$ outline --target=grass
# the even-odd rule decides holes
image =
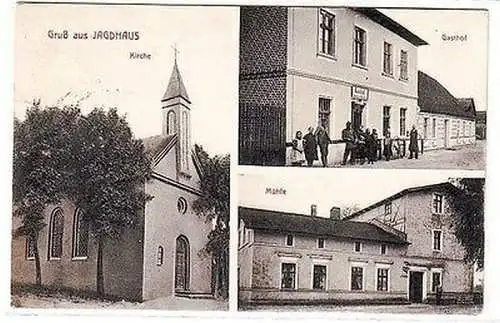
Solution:
[[[76,302],[81,299],[86,300],[93,300],[115,302],[124,300],[124,298],[111,295],[98,295],[97,292],[90,290],[81,290],[65,287],[46,285],[39,286],[34,284],[29,284],[11,283],[11,294],[13,297],[11,304],[14,307],[21,307],[20,301],[13,296],[18,295],[23,295],[30,294],[39,297],[64,297]],[[137,301],[137,299],[125,299],[129,301]]]

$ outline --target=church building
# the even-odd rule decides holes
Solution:
[[[203,252],[212,224],[196,214],[192,208],[193,203],[200,195],[200,177],[202,173],[198,159],[191,145],[191,103],[176,61],[167,88],[161,100],[162,134],[143,139],[144,147],[153,164],[152,179],[144,183],[144,191],[154,197],[139,210],[139,223],[122,234],[119,239],[106,241],[103,252],[104,288],[106,295],[141,301],[172,295],[190,297],[212,297],[215,286],[215,272],[211,255]],[[44,216],[47,226],[41,230],[38,240],[43,285],[91,291],[96,290],[97,247],[81,219],[82,210],[68,201],[63,201],[58,205],[47,206]],[[14,283],[35,284],[35,270],[34,251],[29,240],[23,236],[14,238],[12,244],[11,278]],[[19,218],[13,217],[13,231],[21,225]]]

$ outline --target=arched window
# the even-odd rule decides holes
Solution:
[[[79,207],[75,212],[73,226],[73,247],[72,258],[88,258],[88,247],[89,235],[88,222],[84,220],[83,212]]]
[[[175,126],[176,122],[176,115],[174,111],[172,110],[170,110],[167,114],[167,133],[168,135],[173,134],[176,132]]]
[[[189,278],[190,270],[190,261],[189,240],[184,236],[182,235],[176,238],[176,244],[175,270],[175,290],[189,290],[189,286],[190,276]]]
[[[62,255],[63,243],[64,216],[62,211],[59,207],[52,212],[50,224],[49,235],[49,259],[60,259]]]
[[[163,264],[164,254],[164,250],[162,246],[158,246],[157,255],[157,265],[160,266]]]
[[[182,157],[183,159],[183,163],[186,170],[189,168],[188,158],[189,146],[188,138],[189,134],[188,133],[189,129],[188,124],[188,115],[187,111],[183,111],[182,118],[182,130],[183,134],[182,139],[182,143],[183,149],[182,147],[183,153]]]

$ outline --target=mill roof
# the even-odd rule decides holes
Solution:
[[[239,207],[239,216],[244,222],[246,227],[259,230],[271,232],[280,232],[295,233],[319,236],[326,236],[347,239],[353,239],[374,241],[397,244],[408,244],[407,241],[396,235],[383,230],[377,226],[369,223],[351,221],[335,220],[328,218],[278,211],[267,210],[247,207]]]
[[[427,191],[436,191],[434,190],[453,192],[459,189],[448,182],[427,185],[415,187],[407,188],[382,200],[372,204],[344,218],[344,220],[348,220],[356,217],[364,213],[394,200],[403,196],[407,195],[411,193]]]

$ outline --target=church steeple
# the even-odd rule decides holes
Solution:
[[[174,64],[167,88],[162,98],[162,131],[163,135],[177,135],[177,164],[182,174],[189,174],[190,152],[191,148],[190,109],[191,102],[188,95],[177,64],[177,50],[175,48],[175,57]]]
[[[178,97],[182,98],[188,102],[186,103],[191,103],[184,84],[177,65],[177,60],[175,60],[174,65],[170,79],[168,84],[167,89],[162,99],[162,102]]]

